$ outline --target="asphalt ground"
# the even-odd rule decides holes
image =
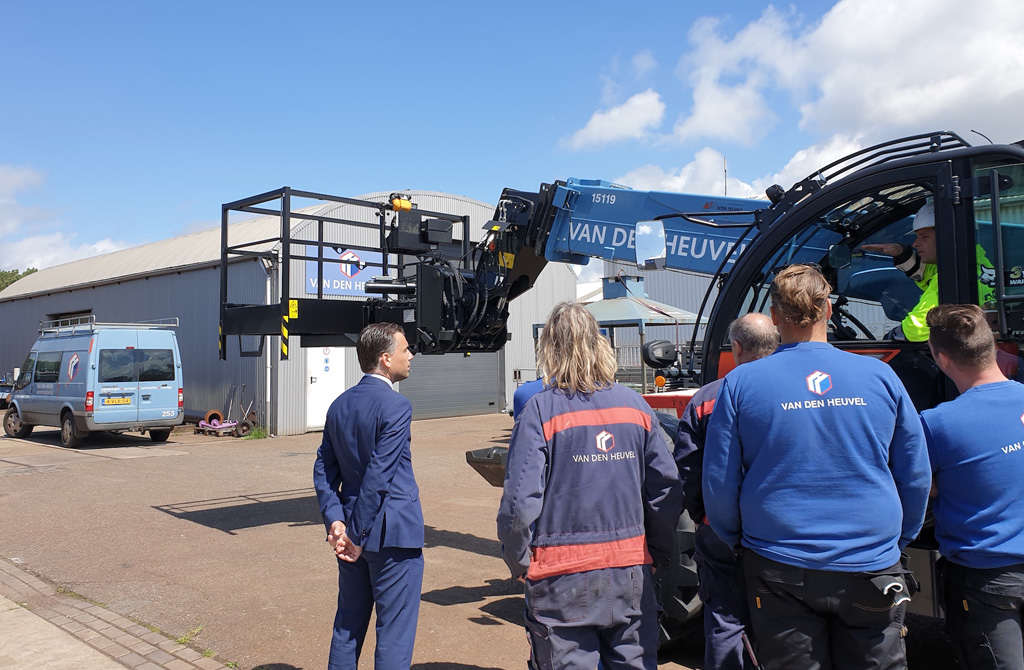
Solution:
[[[77,450],[61,449],[57,431],[39,429],[24,440],[0,437],[0,556],[43,580],[175,638],[200,628],[190,644],[240,668],[285,670],[322,668],[326,664],[337,591],[335,563],[327,544],[310,478],[320,434],[256,440],[176,434],[159,446],[136,435],[96,435]],[[528,650],[521,622],[522,588],[508,579],[493,524],[501,491],[487,484],[465,461],[466,450],[507,444],[512,422],[505,414],[413,422],[413,459],[426,522],[425,574],[414,664],[417,669],[523,669]],[[372,653],[364,651],[361,667],[372,668]],[[688,667],[668,658],[662,668]]]
[[[40,429],[24,440],[0,437],[0,558],[64,592],[172,638],[189,636],[188,645],[232,667],[253,670],[308,670],[325,667],[337,592],[335,563],[327,544],[310,478],[320,434],[248,441],[178,433],[159,446],[137,435],[94,435],[75,451],[61,448],[57,431]],[[507,444],[513,422],[504,414],[413,422],[413,460],[426,522],[425,576],[413,668],[420,670],[523,669],[528,651],[521,621],[523,602],[521,587],[508,579],[493,525],[501,490],[489,485],[466,464],[465,451]],[[933,621],[912,623],[911,668],[957,668],[946,641]],[[676,648],[662,652],[660,669],[701,668],[700,650]],[[372,668],[372,627],[360,668]]]

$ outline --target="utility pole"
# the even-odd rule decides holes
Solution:
[[[727,158],[723,156],[724,183],[724,197],[727,197],[727,181],[728,177],[727,162]]]

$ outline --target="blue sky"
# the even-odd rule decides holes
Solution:
[[[1002,142],[1024,139],[1024,15],[1013,0],[979,0],[970,7],[954,0],[843,0],[839,2],[622,3],[350,2],[7,2],[3,3],[4,40],[0,41],[0,269],[43,267],[218,225],[221,203],[285,185],[346,196],[380,190],[427,189],[451,192],[492,203],[504,187],[535,189],[539,183],[572,176],[615,180],[637,188],[721,194],[724,160],[728,161],[729,195],[760,195],[774,181],[786,186],[840,155],[879,140],[943,128],[981,142],[972,128]]]

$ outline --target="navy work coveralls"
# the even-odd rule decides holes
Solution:
[[[616,384],[586,396],[548,387],[529,401],[518,419],[511,440],[504,490],[497,521],[504,558],[514,578],[526,577],[526,620],[534,667],[540,670],[595,667],[600,659],[605,670],[656,670],[657,608],[649,564],[667,562],[682,500],[677,468],[653,412],[638,394]]]
[[[705,649],[705,668],[717,670],[749,670],[753,665],[746,653],[742,637],[750,622],[746,592],[733,548],[722,542],[707,523],[702,496],[702,476],[703,452],[708,426],[718,392],[723,380],[719,379],[704,386],[694,394],[679,422],[675,441],[674,452],[684,489],[684,507],[696,524],[694,555],[699,579],[699,593],[703,606]]]

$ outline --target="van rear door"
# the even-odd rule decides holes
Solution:
[[[138,332],[139,344],[136,354],[140,398],[139,407],[139,418],[140,422],[164,421],[178,417],[178,358],[173,332],[158,330],[144,330]]]
[[[96,424],[137,422],[140,398],[136,359],[136,350],[138,346],[138,335],[135,329],[111,329],[98,332],[97,377],[93,419]]]

